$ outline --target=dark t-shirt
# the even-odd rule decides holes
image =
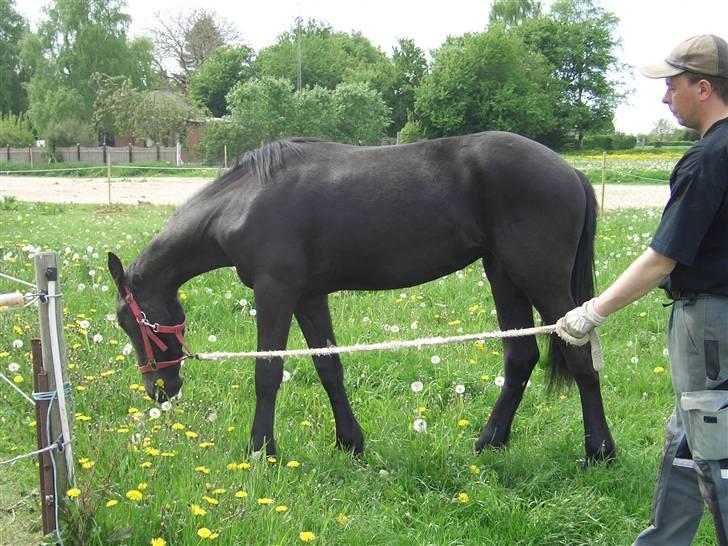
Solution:
[[[678,262],[674,270],[661,284],[662,288],[728,296],[728,117],[715,123],[696,144],[689,149],[676,165],[670,177],[671,194],[658,227],[650,245],[653,250]]]

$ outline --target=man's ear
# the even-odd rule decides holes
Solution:
[[[108,268],[120,294],[123,294],[126,286],[124,270],[123,266],[119,258],[113,252],[108,252]]]

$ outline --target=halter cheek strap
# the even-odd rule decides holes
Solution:
[[[161,325],[157,323],[150,323],[147,319],[145,314],[141,309],[128,288],[125,288],[125,300],[128,304],[133,315],[140,329],[147,361],[145,365],[139,366],[139,370],[143,375],[160,369],[182,364],[180,363],[189,356],[189,350],[184,340],[183,334],[186,322],[186,320],[179,324],[173,326]],[[154,355],[152,347],[152,342],[162,351],[166,351],[169,347],[158,337],[157,333],[166,334],[174,334],[186,352],[185,354],[176,359],[168,361],[158,362],[154,359]]]

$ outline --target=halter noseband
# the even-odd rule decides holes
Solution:
[[[139,370],[143,375],[163,368],[180,365],[182,361],[189,357],[189,350],[184,340],[183,333],[186,324],[186,320],[179,324],[172,326],[161,325],[157,323],[150,323],[147,319],[145,314],[140,308],[129,289],[125,287],[125,300],[128,304],[133,315],[140,329],[144,345],[145,353],[147,360],[145,365],[139,366]],[[174,360],[159,362],[155,361],[151,343],[152,341],[161,351],[165,351],[169,348],[157,335],[158,333],[167,334],[174,334],[187,353]]]

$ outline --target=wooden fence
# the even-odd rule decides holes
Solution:
[[[56,147],[54,155],[57,161],[72,162],[76,161],[100,165],[106,165],[108,155],[113,164],[125,164],[138,162],[161,161],[176,163],[177,155],[176,147],[165,147],[161,146],[143,147],[128,145],[129,146],[115,147],[106,146],[92,147],[75,146],[67,147]],[[50,157],[49,149],[34,147],[21,148],[3,147],[0,150],[0,161],[21,162],[33,164],[46,163]]]

